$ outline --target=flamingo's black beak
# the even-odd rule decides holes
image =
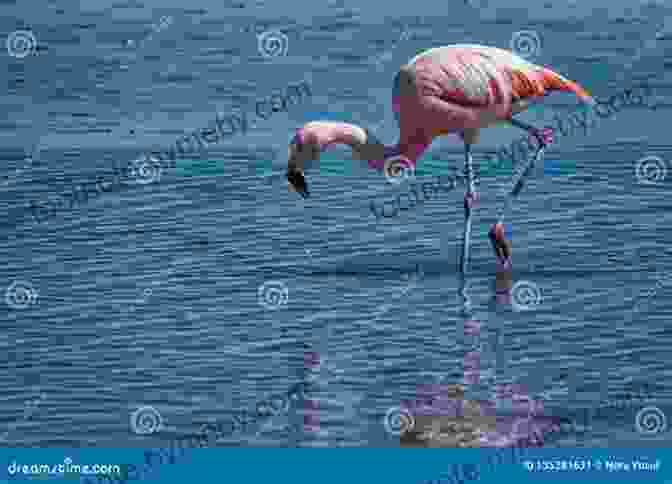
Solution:
[[[298,193],[305,199],[310,196],[304,174],[297,170],[288,170],[286,175],[289,183],[290,190],[296,191]]]

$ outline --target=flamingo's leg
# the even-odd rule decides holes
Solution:
[[[536,163],[542,160],[545,150],[553,141],[552,132],[550,129],[541,130],[535,127],[514,119],[510,119],[509,123],[514,126],[526,131],[536,138],[539,144],[535,155],[524,161],[519,167],[513,175],[510,189],[506,194],[506,199],[505,204],[499,215],[498,220],[491,228],[489,232],[489,237],[492,243],[497,258],[506,266],[510,265],[511,259],[511,244],[506,240],[503,222],[505,216],[511,208],[524,186],[525,182],[531,174]]]
[[[472,212],[478,200],[478,195],[476,191],[472,156],[470,138],[465,132],[465,169],[467,180],[467,191],[464,198],[465,222],[463,237],[463,243],[460,266],[461,276],[465,276],[468,270],[472,219]]]

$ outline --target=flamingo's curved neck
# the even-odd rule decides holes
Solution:
[[[311,144],[323,151],[333,144],[345,144],[351,146],[353,151],[360,160],[368,160],[368,166],[375,169],[383,168],[386,160],[393,157],[402,156],[414,163],[427,148],[432,140],[421,139],[416,136],[401,136],[400,141],[393,145],[385,145],[368,129],[348,123],[325,122],[317,121],[308,123],[298,130],[292,142],[298,145]]]
[[[401,149],[401,154],[410,160],[415,164],[418,158],[427,150],[431,143],[431,140],[415,140],[412,142],[403,143]]]
[[[384,148],[384,158],[388,158],[397,156],[401,155],[403,150],[402,149],[401,145],[398,143],[394,145],[385,145]]]

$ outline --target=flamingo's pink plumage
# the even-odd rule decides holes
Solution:
[[[415,57],[401,68],[396,78],[392,104],[399,123],[400,136],[396,145],[385,147],[385,157],[400,155],[415,163],[435,137],[467,130],[475,130],[510,119],[515,103],[542,97],[550,91],[562,91],[575,93],[583,102],[593,103],[590,94],[575,83],[547,68],[530,63],[508,51],[496,48],[476,45],[452,45],[428,50]],[[361,128],[347,123],[313,122],[306,125],[297,132],[298,139],[316,144],[322,149],[333,143],[354,144],[364,142]],[[384,167],[385,159],[369,160],[369,166],[378,169]]]

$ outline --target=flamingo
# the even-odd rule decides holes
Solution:
[[[527,131],[538,144],[535,155],[524,163],[514,174],[504,207],[488,233],[499,264],[511,268],[511,244],[506,240],[503,222],[506,213],[521,191],[535,164],[553,141],[552,129],[540,129],[517,120],[513,116],[525,111],[537,100],[553,91],[572,92],[586,105],[595,106],[595,101],[585,89],[552,70],[529,62],[507,50],[482,45],[456,44],[430,49],[421,53],[400,68],[394,80],[392,102],[399,129],[399,141],[393,146],[384,145],[369,129],[348,123],[325,121],[311,121],[299,128],[289,145],[286,177],[289,190],[298,192],[304,199],[310,197],[304,171],[308,162],[318,160],[322,151],[335,144],[350,145],[354,160],[366,161],[369,168],[384,172],[414,169],[418,158],[428,149],[434,138],[451,134],[458,134],[464,143],[467,187],[464,199],[464,227],[460,265],[463,278],[468,271],[472,216],[479,199],[476,189],[471,149],[478,142],[481,129],[495,125],[508,124]]]

